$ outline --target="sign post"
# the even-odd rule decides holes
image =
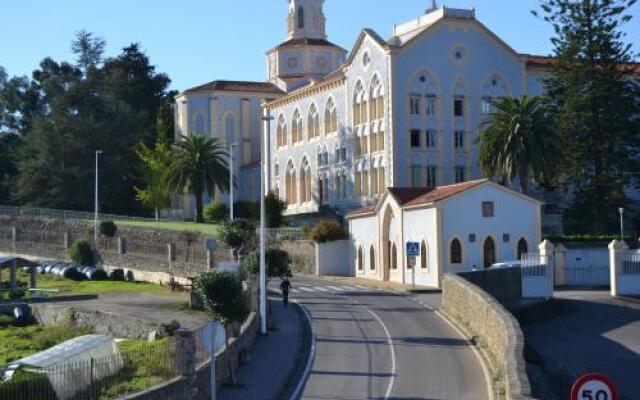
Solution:
[[[571,391],[571,400],[619,400],[619,393],[614,383],[606,376],[599,374],[590,373],[582,376],[576,380]]]
[[[417,262],[417,257],[420,256],[420,244],[417,242],[406,242],[406,254],[408,261],[409,266],[411,267],[412,273],[412,285],[415,290],[415,278]]]
[[[204,326],[201,332],[201,339],[203,347],[210,353],[210,380],[211,400],[216,400],[216,392],[217,388],[216,377],[216,354],[225,346],[225,336],[226,334],[224,325],[217,321],[213,321]]]

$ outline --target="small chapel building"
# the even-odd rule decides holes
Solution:
[[[536,250],[541,240],[541,202],[488,180],[477,180],[431,188],[388,188],[377,203],[352,212],[347,217],[351,239],[352,269],[356,277],[434,287],[440,287],[443,274],[463,272],[491,267],[494,263],[517,260]],[[419,243],[420,252],[413,267],[405,253],[407,242]]]

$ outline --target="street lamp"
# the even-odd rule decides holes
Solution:
[[[235,143],[229,143],[230,165],[230,221],[234,221],[234,148],[239,144]]]
[[[98,194],[99,172],[99,155],[103,153],[101,150],[95,150],[95,186],[94,209],[94,243],[97,250],[98,242],[98,214],[99,210],[98,199]]]
[[[261,147],[261,169],[260,214],[260,331],[262,335],[267,335],[266,292],[266,265],[265,242],[265,176],[267,176],[265,170],[268,166],[267,159],[269,156],[269,143],[270,125],[274,117],[270,115],[269,110],[265,107],[262,119],[264,128],[264,132],[261,138],[260,149]]]
[[[625,242],[624,241],[624,221],[623,217],[624,213],[624,208],[620,207],[618,211],[619,211],[620,215],[620,223],[621,241]]]

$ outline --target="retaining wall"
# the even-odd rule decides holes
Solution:
[[[315,274],[316,270],[316,264],[315,243],[311,241],[284,241],[279,244],[279,248],[288,252],[292,260],[292,270],[297,273],[307,274],[310,275]]]
[[[126,396],[118,400],[206,400],[210,399],[210,365],[208,361],[196,367],[195,371],[176,378],[138,393]],[[230,356],[234,370],[238,368],[242,360],[246,358],[256,337],[258,328],[258,319],[256,314],[252,313],[241,329],[239,336],[230,340],[229,351],[224,350],[216,355],[216,379],[218,388],[229,379],[228,362]]]
[[[503,397],[508,400],[533,400],[530,383],[526,371],[526,363],[524,359],[524,338],[520,327],[514,316],[504,308],[497,299],[462,277],[452,274],[445,274],[443,281],[443,289],[442,312],[470,334],[474,336],[490,362],[493,375],[504,382]]]

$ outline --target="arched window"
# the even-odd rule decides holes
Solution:
[[[374,271],[376,269],[375,260],[375,250],[373,245],[371,245],[369,255],[369,261],[370,270]]]
[[[460,240],[456,238],[451,242],[450,249],[450,263],[453,264],[462,264],[462,246]]]
[[[280,169],[279,162],[277,158],[276,157],[274,164],[274,175],[275,177],[279,177]]]
[[[392,243],[391,250],[391,269],[395,270],[398,268],[397,259],[397,247],[395,243]]]
[[[298,22],[298,28],[300,29],[304,29],[305,22],[304,17],[304,9],[301,7],[299,7],[298,12],[298,18],[297,16]]]
[[[325,127],[325,135],[328,135],[337,132],[337,109],[333,100],[333,99],[329,98],[326,105],[325,110],[325,116],[324,121]]]
[[[360,270],[361,272],[364,268],[363,255],[363,250],[361,246],[358,248],[357,263],[359,272]]]
[[[282,114],[279,118],[277,127],[276,138],[276,143],[278,148],[283,147],[286,145],[287,141],[287,129],[285,117]]]
[[[384,96],[383,92],[382,85],[377,75],[375,75],[371,82],[370,89],[370,110],[369,112],[371,120],[376,120],[384,117]]]
[[[294,165],[292,161],[289,161],[287,168],[285,180],[286,192],[286,201],[288,205],[293,205],[297,203],[297,190],[296,173]]]
[[[484,242],[483,247],[483,266],[485,269],[490,267],[497,262],[496,250],[496,245],[494,239],[491,237],[487,237]]]
[[[308,123],[308,139],[310,140],[320,136],[320,122],[319,115],[316,108],[315,104],[312,104],[309,111],[308,120],[307,125]]]
[[[306,157],[302,161],[300,173],[300,203],[307,203],[312,200],[311,185],[311,167]]]
[[[354,125],[359,125],[366,122],[367,118],[367,106],[365,96],[365,92],[364,87],[361,81],[358,81],[355,87],[354,95],[353,100],[353,117]]]
[[[426,269],[428,268],[427,259],[427,249],[426,242],[423,240],[421,244],[420,255],[421,267],[422,269]]]
[[[523,238],[522,238],[518,241],[517,246],[517,260],[521,260],[527,255],[529,251],[528,249],[528,245],[527,241]]]
[[[200,114],[198,114],[195,120],[195,131],[196,135],[201,136],[205,135],[205,122],[203,116]]]
[[[294,113],[292,123],[292,144],[295,144],[301,141],[302,141],[303,135],[303,131],[302,118],[301,118],[299,110],[296,110]]]

